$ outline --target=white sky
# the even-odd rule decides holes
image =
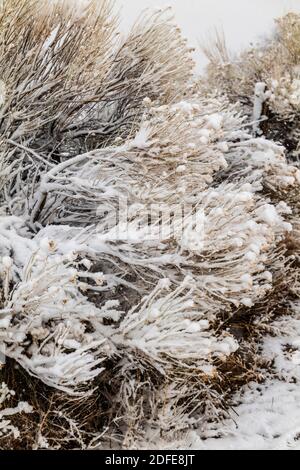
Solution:
[[[196,59],[200,71],[206,61],[197,45],[203,41],[207,35],[211,36],[216,28],[224,30],[228,46],[232,50],[237,51],[255,41],[261,36],[269,33],[273,26],[273,19],[282,15],[290,11],[300,12],[300,0],[116,0],[117,7],[122,7],[121,14],[123,27],[127,30],[142,10],[148,7],[172,6],[175,14],[176,20],[182,28],[184,34],[189,40],[192,45],[197,47]]]

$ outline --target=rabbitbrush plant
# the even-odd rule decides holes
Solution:
[[[293,219],[297,216],[300,170],[287,162],[284,146],[256,135],[244,105],[195,81],[191,50],[167,11],[147,12],[125,38],[120,36],[110,1],[91,1],[80,10],[70,3],[41,0],[5,0],[0,11],[1,114],[0,125],[1,150],[0,163],[1,204],[0,225],[0,275],[1,279],[0,352],[7,358],[0,379],[16,391],[14,411],[7,428],[9,435],[0,435],[1,448],[99,448],[108,444],[122,448],[150,447],[159,436],[167,441],[208,420],[224,418],[231,393],[250,380],[262,380],[264,365],[258,350],[260,336],[271,328],[274,317],[291,312],[293,299],[299,294],[297,274],[299,231]],[[30,404],[16,405],[21,400]]]

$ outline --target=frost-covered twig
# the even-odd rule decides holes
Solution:
[[[0,440],[8,437],[12,435],[14,439],[19,438],[20,434],[19,429],[15,426],[11,424],[9,417],[16,415],[20,413],[31,413],[33,410],[29,404],[25,402],[19,402],[18,405],[13,408],[4,408],[5,402],[15,395],[15,392],[8,389],[7,385],[3,381],[0,387]]]

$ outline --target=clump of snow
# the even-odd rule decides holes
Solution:
[[[11,424],[9,417],[21,413],[29,413],[33,412],[33,408],[26,402],[20,402],[13,408],[5,408],[5,402],[15,395],[15,392],[10,390],[7,386],[3,381],[0,386],[0,438],[12,436],[15,439],[19,438],[20,434],[19,429],[15,426]]]
[[[222,128],[223,120],[223,116],[220,114],[214,114],[207,117],[207,125],[208,129],[212,129],[216,131],[218,131]]]
[[[258,218],[258,220],[264,222],[269,225],[272,226],[282,223],[282,219],[281,217],[274,206],[269,204],[265,204],[255,211]],[[284,223],[283,226],[287,231],[291,231],[292,230],[292,226],[290,224]]]
[[[137,148],[143,150],[148,148],[151,144],[149,141],[150,134],[150,130],[146,123],[144,124],[136,134],[135,138],[130,142],[130,147],[128,148]]]

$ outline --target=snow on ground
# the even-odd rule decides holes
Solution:
[[[241,402],[232,410],[232,419],[220,424],[212,426],[211,430],[206,432],[206,440],[201,439],[196,432],[189,434],[186,444],[191,449],[226,449],[243,450],[249,449],[278,450],[287,449],[300,450],[300,305],[296,305],[295,310],[295,316],[283,318],[274,324],[280,335],[276,337],[268,337],[264,340],[263,353],[266,358],[273,360],[277,378],[268,377],[264,385],[250,384],[236,398],[236,402]]]
[[[189,432],[185,439],[170,446],[174,449],[207,450],[300,450],[300,302],[295,308],[295,315],[291,317],[284,317],[274,324],[275,329],[280,335],[265,338],[263,345],[263,356],[274,362],[275,373],[268,375],[264,384],[252,383],[243,389],[234,399],[236,404],[231,411],[231,418],[221,423],[213,423],[203,431],[195,431]]]
[[[244,401],[234,409],[236,416],[232,415],[233,420],[229,421],[220,427],[211,430],[211,437],[206,440],[202,440],[194,433],[189,435],[190,441],[190,445],[187,441],[188,446],[193,449],[214,450],[221,450],[225,449],[232,450],[279,450],[296,449],[300,450],[300,385],[287,382],[280,382],[279,380],[270,381],[261,387],[254,384],[247,389],[242,399]]]

